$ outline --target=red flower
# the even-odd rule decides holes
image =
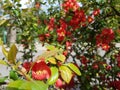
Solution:
[[[50,33],[46,33],[45,36],[47,38],[51,37],[50,36]]]
[[[118,76],[120,79],[120,72],[118,72],[117,74],[117,78]]]
[[[67,23],[62,19],[60,19],[59,23],[60,21],[60,27],[64,29],[67,29]]]
[[[73,17],[72,18],[69,23],[70,27],[71,25],[74,30],[80,27],[80,25],[84,23],[86,21],[86,17],[83,10],[76,10],[74,13]]]
[[[112,87],[116,90],[120,90],[120,81],[112,81],[109,83],[109,87]]]
[[[51,18],[48,24],[48,30],[52,31],[54,29],[54,25],[55,19],[53,18]]]
[[[111,70],[112,69],[111,65],[107,65],[106,68],[106,70]]]
[[[60,42],[64,40],[66,32],[63,28],[61,28],[57,30],[57,36],[58,36],[57,40]]]
[[[67,31],[66,33],[67,37],[71,37],[72,34],[71,31]]]
[[[35,62],[35,63],[32,68],[32,78],[33,78],[37,80],[42,80],[47,79],[51,76],[51,72],[50,69],[45,62],[46,61],[42,61],[38,62]]]
[[[44,34],[41,34],[38,36],[40,41],[45,41],[45,39],[46,39]]]
[[[68,41],[66,41],[66,48],[67,50],[71,48],[72,44],[72,42]]]
[[[57,39],[59,42],[63,41],[66,35],[67,24],[66,23],[64,20],[60,20],[60,28],[57,29]]]
[[[90,16],[88,16],[88,21],[89,23],[93,22],[94,19]]]
[[[60,79],[59,79],[55,82],[55,86],[58,88],[62,88],[63,85],[63,81]]]
[[[116,58],[117,59],[117,63],[120,63],[120,54],[118,54]]]
[[[81,56],[81,63],[85,65],[87,65],[88,61],[89,62],[85,56]]]
[[[64,52],[63,50],[63,55],[66,56],[68,55],[68,51],[66,49]]]
[[[120,69],[120,53],[119,53],[115,56],[117,61],[117,65]]]
[[[98,34],[96,37],[96,44],[99,48],[101,45],[102,49],[103,49],[107,51],[109,50],[110,46],[109,47],[110,42],[114,39],[114,33],[112,29],[106,29],[106,28],[102,30],[101,34]]]
[[[23,66],[26,70],[28,73],[32,65],[32,62],[25,62],[24,61]]]
[[[93,64],[92,68],[97,70],[99,68],[98,64],[94,63],[96,64]]]
[[[76,0],[66,0],[62,5],[64,9],[65,12],[68,12],[70,10],[76,11],[79,7],[79,6]]]
[[[97,9],[93,11],[93,15],[96,16],[100,14],[100,9]]]
[[[68,84],[64,82],[59,78],[56,82],[55,85],[57,88],[61,88],[65,90],[67,90],[73,88],[75,84],[74,82],[74,78],[72,78],[70,82],[68,83],[70,84]]]
[[[108,51],[110,47],[108,44],[103,44],[101,45],[103,50]]]
[[[120,63],[119,63],[117,65],[120,69]]]

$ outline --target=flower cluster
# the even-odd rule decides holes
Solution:
[[[55,23],[54,25],[55,21],[55,20],[52,16],[52,18],[50,18],[50,20],[48,24],[48,30],[52,31],[54,28]]]
[[[110,43],[114,38],[114,34],[113,30],[108,28],[109,29],[106,28],[102,30],[101,34],[98,34],[96,37],[96,44],[98,47],[102,47],[103,50],[108,51],[110,47],[109,43],[110,45]]]
[[[57,41],[60,42],[64,40],[65,39],[67,26],[66,22],[64,20],[60,20],[60,26],[57,30]]]
[[[113,87],[115,90],[119,90],[120,88],[120,81],[119,81],[115,80],[117,81],[112,81],[109,83],[109,87]]]
[[[76,11],[79,7],[79,5],[76,0],[65,0],[62,6],[63,6],[65,12],[68,12],[69,10]]]
[[[86,18],[86,14],[85,16],[84,10],[77,10],[74,12],[74,16],[73,14],[71,21],[70,19],[69,25],[72,26],[73,30],[77,29],[78,28],[82,25],[85,24]]]

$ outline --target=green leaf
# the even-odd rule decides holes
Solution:
[[[19,79],[18,74],[17,75],[16,71],[11,70],[10,73],[10,79],[16,80]]]
[[[19,90],[34,90],[30,87],[33,86],[31,84],[33,83],[26,81],[25,80],[24,84],[22,84],[19,88],[18,86]]]
[[[48,90],[48,85],[44,83],[41,81],[28,81],[22,80],[18,80],[16,81],[10,82],[7,87],[7,90]]]
[[[8,59],[8,52],[2,44],[2,51],[5,57]]]
[[[50,78],[48,79],[47,83],[50,85],[54,84],[58,78],[59,76],[58,68],[56,67],[51,67],[50,70],[51,68],[51,73],[52,73]]]
[[[50,63],[55,64],[56,64],[56,59],[54,57],[50,57],[47,59]]]
[[[31,90],[48,90],[48,85],[41,81],[32,81],[31,84]]]
[[[18,81],[13,81],[9,83],[6,89],[7,90],[20,90],[18,88],[25,82],[22,80],[16,80]]]
[[[19,11],[14,9],[13,12],[17,17],[19,16],[20,12]]]
[[[67,63],[69,64],[65,64],[78,75],[81,76],[81,73],[78,67],[72,63]]]
[[[65,19],[68,23],[72,18],[72,16],[69,16]]]
[[[59,60],[64,63],[66,59],[66,57],[62,54],[58,54],[60,55],[56,55],[55,57],[58,61]]]
[[[0,64],[4,65],[8,65],[7,64],[4,60],[0,60]]]
[[[67,83],[69,83],[71,81],[73,74],[72,76],[72,71],[66,66],[60,66],[59,68],[62,79]]]
[[[9,77],[0,77],[0,84],[5,82],[5,80]]]
[[[15,64],[16,56],[17,52],[17,48],[15,44],[14,43],[11,47],[9,52],[8,53],[8,61],[13,64]]]

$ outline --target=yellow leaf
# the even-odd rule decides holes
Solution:
[[[71,81],[73,74],[72,76],[72,71],[66,66],[60,66],[59,68],[62,79],[67,83],[69,83]]]
[[[7,60],[8,58],[8,52],[2,44],[2,51],[4,55],[6,58]]]
[[[66,57],[62,54],[58,54],[60,55],[55,55],[55,57],[58,61],[59,60],[64,63],[66,59]]]
[[[51,45],[47,46],[46,48],[51,51],[52,50],[56,50],[55,46]]]
[[[67,63],[69,64],[65,64],[78,75],[81,76],[81,73],[78,67],[72,63]]]
[[[16,56],[17,52],[17,48],[15,44],[13,44],[10,49],[8,53],[8,60],[11,64],[15,64]]]
[[[56,64],[56,59],[54,57],[50,57],[47,59],[50,63],[55,64]]]
[[[4,60],[0,60],[0,64],[4,65],[8,65],[7,64]]]
[[[0,39],[0,45],[3,45],[3,42],[1,38]]]
[[[6,20],[1,20],[0,22],[0,26],[6,22]]]

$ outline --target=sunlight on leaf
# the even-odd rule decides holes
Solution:
[[[72,76],[72,71],[66,66],[60,66],[59,68],[62,79],[67,83],[69,83],[71,81],[73,74]]]
[[[81,73],[78,67],[72,63],[67,63],[69,64],[65,64],[78,75],[81,76]]]
[[[4,55],[6,58],[7,60],[8,58],[8,52],[2,44],[2,51]]]
[[[50,78],[48,79],[47,83],[50,85],[54,84],[58,78],[59,74],[58,72],[58,68],[56,67],[52,67],[50,68],[52,73],[52,74]]]
[[[47,86],[44,82],[40,81],[31,81],[19,80],[15,80],[17,81],[10,82],[7,87],[7,90],[48,90],[48,84]]]
[[[55,57],[58,61],[59,60],[64,63],[66,59],[66,57],[62,54],[58,54],[60,55],[56,55]]]
[[[4,65],[8,65],[7,64],[4,60],[0,60],[0,64]]]
[[[46,47],[48,50],[55,50],[56,48],[54,47],[56,46],[50,45]]]
[[[54,57],[50,57],[46,60],[48,61],[52,64],[56,64],[56,59]]]
[[[8,20],[0,20],[0,26],[6,22]]]

